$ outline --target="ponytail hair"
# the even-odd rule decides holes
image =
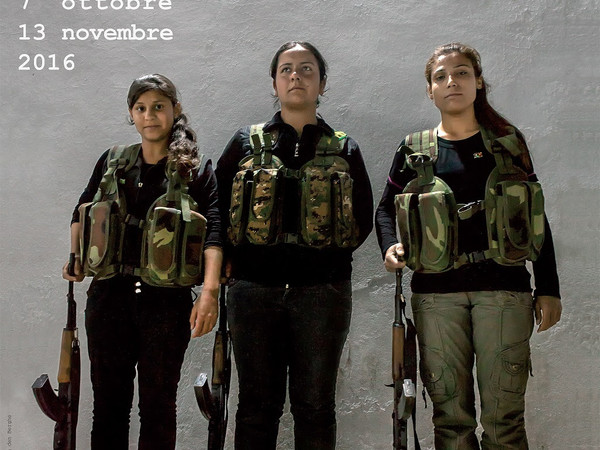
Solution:
[[[196,140],[196,134],[189,125],[187,114],[182,113],[174,118],[174,122],[169,140],[168,155],[168,162],[174,162],[178,173],[185,179],[189,177],[193,170],[197,170],[200,163],[200,158]],[[166,76],[159,74],[152,74],[142,76],[134,80],[130,87],[127,98],[128,108],[131,110],[141,95],[147,91],[156,90],[169,99],[174,107],[179,104],[177,92],[175,85]]]
[[[191,172],[198,169],[200,162],[199,152],[196,141],[196,134],[189,125],[187,115],[181,113],[175,120],[172,130],[170,144],[168,150],[168,162],[174,161],[178,172],[184,179],[188,178]]]
[[[480,55],[475,48],[458,42],[453,42],[436,48],[426,64],[425,71],[425,77],[429,86],[431,86],[431,79],[433,67],[441,56],[456,53],[463,55],[469,59],[474,69],[475,76],[481,80],[481,88],[477,90],[476,97],[474,103],[474,111],[476,120],[482,127],[491,131],[494,135],[499,137],[510,134],[514,131],[517,137],[521,151],[520,159],[523,166],[528,172],[532,172],[532,165],[531,156],[524,137],[520,131],[491,106],[487,98],[487,92],[489,88],[483,77],[483,74]]]

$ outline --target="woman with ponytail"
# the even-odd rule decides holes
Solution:
[[[72,281],[81,281],[86,275],[94,275],[88,294],[85,317],[94,401],[91,449],[129,449],[129,425],[136,373],[138,378],[140,427],[138,449],[174,449],[176,432],[176,396],[181,366],[190,337],[202,336],[214,328],[218,313],[217,298],[222,257],[217,187],[211,161],[203,162],[196,143],[196,137],[178,100],[176,88],[169,79],[158,73],[137,78],[130,87],[127,100],[130,120],[140,135],[141,143],[124,150],[122,156],[132,160],[116,168],[115,177],[120,204],[119,225],[110,229],[107,234],[119,228],[119,236],[107,237],[106,242],[113,246],[105,254],[114,255],[118,263],[92,274],[85,269],[91,256],[83,264],[80,258],[80,233],[83,229],[79,205],[103,203],[98,194],[109,176],[107,170],[119,161],[108,150],[100,157],[74,211],[71,226],[71,252],[77,255],[71,276],[67,264],[63,269],[63,278]],[[187,223],[181,222],[179,228],[206,221],[203,244],[201,238],[196,241],[197,278],[175,278],[169,283],[143,275],[148,273],[141,256],[153,242],[160,240],[154,256],[159,263],[161,245],[179,239],[183,248],[193,248],[194,242],[188,242],[167,224],[155,223],[157,232],[152,240],[147,239],[153,215],[159,208],[157,200],[173,186],[179,186],[178,196],[191,205],[191,212],[181,207],[180,216],[188,214],[192,217]],[[194,303],[191,288],[195,284],[203,284],[201,293]],[[174,202],[160,211],[174,212]],[[174,250],[175,258],[180,258],[180,252]],[[187,267],[187,273],[194,272],[194,268]]]
[[[531,368],[529,340],[536,320],[539,332],[549,329],[559,321],[562,311],[552,235],[543,211],[543,203],[514,193],[534,192],[539,187],[524,136],[489,105],[479,54],[474,48],[458,43],[451,43],[437,48],[426,64],[427,94],[441,113],[441,122],[435,129],[408,135],[396,152],[382,198],[376,212],[376,230],[386,269],[390,271],[402,270],[406,264],[415,271],[411,281],[413,313],[418,334],[421,378],[432,400],[436,449],[478,449],[480,444],[475,433],[477,426],[473,371],[475,364],[480,398],[481,448],[528,449],[524,422],[525,390]],[[418,173],[428,175],[423,167],[431,162],[437,180],[428,184],[426,179],[413,182]],[[454,244],[450,245],[452,231],[444,235],[440,211],[446,211],[448,230],[457,230]],[[441,254],[443,248],[449,262],[429,264],[431,254]],[[446,201],[446,206],[428,208],[425,200],[435,197]],[[526,259],[532,261],[536,289],[532,294],[531,277],[525,265]],[[416,216],[426,230],[421,235],[412,228]],[[516,249],[511,240],[536,243]],[[446,190],[433,192],[433,184]],[[400,229],[400,242],[396,233],[396,223]],[[413,210],[414,200],[418,201],[418,211]],[[530,211],[520,205],[535,205]],[[413,151],[424,155],[411,156]],[[495,245],[502,238],[503,245]]]

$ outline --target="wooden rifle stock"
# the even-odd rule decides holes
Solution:
[[[58,375],[58,396],[54,393],[47,374],[43,374],[32,384],[32,389],[37,402],[42,411],[51,419],[56,422],[54,430],[53,445],[53,450],[76,450],[76,429],[77,425],[80,387],[80,349],[76,324],[76,305],[73,292],[73,282],[70,280],[67,298],[67,323],[62,333],[61,348]],[[69,262],[69,274],[74,275],[74,263],[75,255],[71,252]]]
[[[404,325],[406,302],[402,292],[402,269],[397,269],[396,276],[395,309],[394,320],[392,328],[392,375],[394,391],[393,432],[393,449],[408,450],[407,430],[408,432],[407,422],[409,417],[413,415],[413,427],[416,398],[415,386],[416,382],[416,350],[415,329],[410,320],[406,318],[408,326]],[[420,448],[415,431],[415,449]]]

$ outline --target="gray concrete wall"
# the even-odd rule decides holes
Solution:
[[[548,216],[552,224],[562,285],[564,311],[562,321],[551,331],[532,337],[534,377],[528,386],[526,419],[532,449],[600,449],[600,383],[599,226],[600,196],[598,155],[600,74],[598,0],[473,1],[413,0],[306,0],[302,1],[174,0],[171,9],[105,10],[98,10],[96,0],[68,10],[58,1],[19,0],[1,2],[1,63],[0,286],[0,448],[23,450],[49,448],[53,425],[36,406],[29,386],[41,372],[48,372],[55,383],[61,330],[64,325],[66,284],[59,275],[68,252],[68,229],[71,210],[99,154],[112,144],[136,141],[136,131],[126,124],[126,91],[131,81],[142,73],[161,72],[172,78],[181,91],[184,109],[191,117],[204,153],[215,160],[234,131],[241,125],[266,120],[273,112],[268,64],[279,44],[291,39],[307,39],[320,48],[330,65],[329,89],[319,111],[332,125],[349,133],[361,144],[378,201],[395,148],[405,133],[437,124],[440,116],[425,95],[424,63],[436,45],[457,39],[480,49],[493,104],[524,131],[532,150],[536,170],[545,187]],[[393,277],[384,273],[374,234],[355,255],[353,322],[339,372],[338,409],[339,449],[390,449],[392,390],[383,386],[390,381],[390,327],[392,319]],[[179,394],[178,449],[204,448],[207,424],[197,411],[191,386],[197,373],[209,370],[213,335],[192,341],[183,368]],[[62,29],[130,27],[172,29],[174,39],[149,41],[62,40]],[[84,357],[78,448],[88,448],[91,419],[91,393],[88,363]],[[419,403],[418,430],[424,448],[432,448],[431,411]],[[281,424],[280,448],[292,448],[292,421],[287,411]],[[83,349],[87,346],[82,322],[87,281],[76,287]],[[65,70],[63,57],[73,53],[74,70]],[[236,409],[235,371],[230,407],[232,417]],[[139,428],[134,408],[131,435]],[[48,70],[53,53],[59,70]],[[231,426],[227,444],[231,448]]]

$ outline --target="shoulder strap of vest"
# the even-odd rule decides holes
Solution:
[[[406,136],[405,141],[406,146],[410,147],[415,153],[423,153],[428,154],[433,162],[437,161],[438,153],[438,145],[437,141],[438,129],[437,128],[420,131],[410,134]]]
[[[499,174],[504,175],[519,173],[524,172],[519,168],[513,164],[513,157],[519,157],[523,151],[514,130],[511,126],[509,134],[498,137],[494,135],[491,131],[482,127],[481,132],[485,147],[494,157]]]
[[[437,159],[438,155],[437,132],[437,128],[412,133],[406,136],[405,141],[405,145],[398,149],[404,153],[406,160],[406,165],[417,172],[417,180],[418,186],[433,185],[435,181],[433,166]]]
[[[131,169],[135,165],[139,155],[139,151],[141,150],[141,144],[134,144],[129,146],[121,145],[113,147],[109,153],[109,160],[117,160],[118,168],[119,169],[123,168],[125,172]]]
[[[480,129],[485,147],[490,153],[494,153],[494,147],[501,147],[506,151],[507,151],[513,156],[518,156],[522,153],[522,149],[515,131],[513,127],[508,128],[509,133],[503,136],[498,137],[490,130],[481,127]]]
[[[321,156],[331,155],[334,154],[338,154],[342,152],[347,139],[347,135],[342,131],[335,131],[333,135],[330,136],[323,134],[317,144],[316,155]]]
[[[129,146],[121,145],[116,145],[110,149],[106,159],[106,164],[107,168],[104,174],[94,198],[95,202],[100,201],[104,198],[109,198],[116,195],[118,188],[118,184],[116,176],[117,170],[122,169],[126,171],[130,170],[136,163],[141,148],[141,144],[134,144]]]
[[[190,211],[194,208],[195,201],[188,195],[188,185],[192,180],[194,175],[192,170],[187,179],[183,178],[177,170],[175,162],[172,161],[166,164],[165,171],[168,181],[167,190],[165,197],[167,201],[171,201],[180,206],[183,220],[187,222],[191,221],[191,215]],[[198,170],[201,172],[204,155],[200,153],[199,157]]]
[[[335,157],[340,154],[343,150],[348,136],[343,131],[335,131],[333,135],[322,135],[317,144],[314,159],[309,162],[309,164],[317,166],[329,166],[333,165]]]
[[[253,150],[253,165],[257,166],[260,165],[270,165],[272,162],[272,150],[274,143],[277,139],[277,132],[276,130],[270,133],[265,133],[263,129],[265,123],[251,125],[250,130],[250,144]]]
[[[265,124],[265,122],[257,124],[254,124],[250,126],[250,144],[254,149],[255,143],[252,138],[253,135],[258,135],[259,138],[261,143],[263,142],[263,138],[264,134],[263,128]]]

